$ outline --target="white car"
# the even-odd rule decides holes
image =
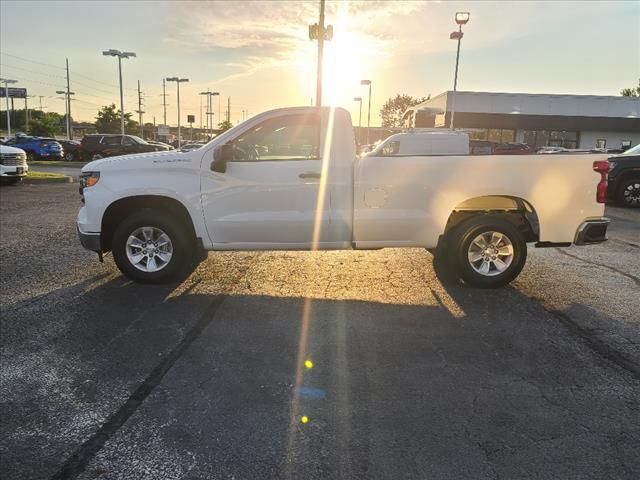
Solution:
[[[342,108],[302,107],[274,110],[257,115],[218,136],[202,148],[189,152],[160,152],[97,160],[84,166],[79,181],[84,203],[76,222],[82,246],[99,253],[112,250],[115,263],[126,276],[138,282],[160,283],[183,277],[211,250],[272,250],[377,249],[387,247],[423,247],[433,252],[438,263],[469,285],[494,288],[514,280],[525,264],[528,243],[543,247],[605,242],[608,219],[603,217],[608,163],[604,155],[468,155],[468,136],[460,133],[433,133],[431,137],[420,137],[420,152],[412,149],[405,154],[384,142],[375,152],[358,159],[350,114]]]
[[[5,183],[15,184],[28,174],[28,169],[26,153],[22,149],[1,145],[0,146],[0,180]]]

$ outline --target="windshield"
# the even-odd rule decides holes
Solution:
[[[624,152],[623,155],[636,155],[640,154],[640,143],[632,148],[629,149]]]
[[[142,144],[148,144],[146,141],[139,137],[133,135],[129,135],[129,137],[137,142],[137,143]]]

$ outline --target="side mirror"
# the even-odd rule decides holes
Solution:
[[[225,173],[226,171],[227,163],[233,160],[233,144],[223,144],[216,148],[213,153],[214,159],[211,165],[211,170],[220,173]]]

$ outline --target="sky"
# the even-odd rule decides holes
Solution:
[[[213,110],[218,123],[218,99],[223,113],[230,99],[232,124],[270,108],[311,104],[315,97],[317,42],[308,40],[308,25],[318,21],[319,1],[108,1],[0,1],[0,76],[20,81],[15,86],[27,87],[31,105],[64,114],[64,100],[54,92],[65,88],[65,58],[69,61],[73,119],[92,122],[100,106],[119,102],[117,59],[101,55],[103,50],[112,49],[135,52],[138,57],[122,61],[126,112],[138,110],[137,81],[142,82],[144,122],[163,123],[162,78],[178,76],[190,80],[180,86],[181,114],[183,126],[189,113],[196,116],[196,127],[200,124],[201,91],[218,91]],[[640,1],[493,1],[326,1],[326,23],[334,26],[334,40],[325,44],[324,102],[348,108],[357,123],[358,105],[352,98],[363,97],[363,111],[366,118],[368,91],[359,80],[372,80],[371,125],[380,125],[379,109],[389,97],[402,93],[420,97],[452,89],[457,45],[448,35],[458,28],[454,21],[455,11],[469,11],[471,21],[463,27],[458,90],[499,92],[618,95],[623,88],[636,86],[640,77]],[[177,125],[176,83],[167,83],[167,124]]]

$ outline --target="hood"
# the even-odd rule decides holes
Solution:
[[[5,154],[9,154],[26,153],[21,149],[4,145],[0,145],[0,153]]]
[[[142,166],[149,167],[158,166],[169,163],[180,162],[191,162],[193,157],[189,154],[193,152],[180,152],[176,150],[169,150],[171,151],[153,152],[138,154],[133,154],[109,157],[90,162],[82,168],[82,172],[91,171],[104,171],[120,169],[127,169],[131,167],[139,168]]]

